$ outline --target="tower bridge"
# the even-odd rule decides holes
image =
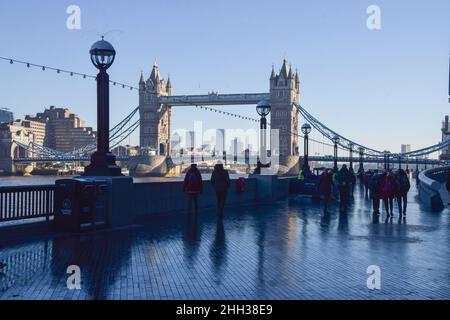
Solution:
[[[300,103],[300,82],[298,73],[293,71],[285,58],[280,69],[277,73],[274,66],[270,75],[268,92],[219,94],[215,91],[204,95],[172,95],[172,82],[161,77],[158,64],[154,64],[150,75],[146,81],[142,72],[139,82],[139,88],[128,87],[139,91],[139,106],[135,108],[110,131],[110,142],[111,148],[118,146],[139,128],[140,146],[143,151],[150,149],[156,151],[156,157],[165,158],[170,156],[171,114],[174,107],[192,106],[201,107],[211,111],[221,111],[206,106],[257,105],[261,100],[266,100],[271,104],[270,125],[271,129],[279,129],[279,165],[284,166],[285,172],[298,172],[300,156],[298,139],[303,137],[298,134],[299,115],[325,138],[331,141],[338,137],[338,146],[343,150],[355,151],[364,156],[364,162],[384,162],[385,152],[373,149],[342,136],[325,125],[307,111]],[[3,130],[0,139],[0,170],[13,173],[15,165],[20,164],[59,161],[85,161],[96,148],[95,142],[80,147],[69,152],[51,149],[48,145],[42,145],[22,128],[17,129],[10,125],[8,130]],[[428,155],[450,147],[450,140],[445,140],[441,143],[405,153],[389,153],[388,157],[395,163],[427,164],[436,165],[443,162],[426,159]],[[333,160],[325,155],[318,155],[309,158],[312,161],[328,162]],[[146,164],[145,156],[140,159],[129,159],[135,164]],[[350,158],[340,157],[336,161],[348,162]],[[224,111],[222,115],[239,116]],[[254,122],[258,120],[243,117]],[[161,159],[156,159],[153,163],[157,163]]]
[[[272,108],[270,116],[271,129],[279,129],[279,145],[280,165],[298,169],[299,154],[298,133],[298,113],[296,107],[300,99],[300,82],[298,73],[293,71],[285,58],[278,74],[273,66],[269,81],[269,92],[263,93],[224,94],[212,93],[205,95],[188,95],[172,96],[172,84],[170,78],[166,81],[161,77],[158,65],[155,63],[149,78],[145,81],[142,73],[139,83],[140,140],[141,147],[157,150],[160,156],[170,156],[170,146],[171,114],[172,107],[204,105],[224,106],[233,105],[255,105],[262,100],[268,100]]]

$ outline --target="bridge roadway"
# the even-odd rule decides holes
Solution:
[[[309,199],[294,198],[287,201],[267,205],[226,208],[224,223],[216,223],[214,210],[202,211],[198,219],[188,219],[186,213],[157,218],[129,228],[93,234],[75,235],[51,235],[41,238],[8,239],[0,238],[0,261],[5,264],[0,271],[0,299],[246,299],[450,299],[450,217],[448,208],[440,213],[430,213],[419,205],[415,188],[410,192],[407,220],[398,220],[398,215],[391,221],[385,221],[385,213],[378,219],[372,216],[370,205],[358,187],[352,204],[347,215],[339,214],[336,205],[331,206],[330,215],[324,215],[319,205],[312,205]],[[80,265],[82,280],[81,290],[68,290],[66,286],[67,276],[66,272],[69,265]],[[367,289],[367,268],[374,265],[381,268],[381,290]]]
[[[169,96],[165,96],[159,97],[159,103],[172,106],[192,106],[215,105],[257,105],[261,100],[270,100],[270,93],[255,93],[233,94],[223,94],[211,93],[207,95],[187,95]]]

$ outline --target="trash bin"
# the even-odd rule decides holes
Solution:
[[[74,232],[96,229],[106,227],[108,223],[108,193],[109,187],[107,181],[79,178],[67,179],[57,180],[55,185],[54,208],[55,210],[54,223],[57,229],[63,231],[76,231]]]

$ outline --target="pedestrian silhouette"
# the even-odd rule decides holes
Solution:
[[[350,185],[352,181],[352,179],[350,171],[348,170],[346,165],[344,164],[337,174],[337,180],[339,188],[340,200],[340,212],[346,212],[348,208],[348,205],[350,193]]]
[[[222,219],[227,195],[230,184],[229,172],[224,169],[223,163],[219,163],[215,165],[214,170],[211,177],[211,182],[216,194],[217,206],[217,216]]]
[[[192,203],[194,203],[195,209],[195,213],[198,214],[198,210],[199,206],[198,201],[199,194],[203,192],[203,183],[201,174],[198,169],[196,164],[192,164],[190,168],[186,173],[183,184],[183,192],[187,193],[188,199],[188,211],[190,215],[192,212]]]
[[[409,179],[404,170],[403,169],[399,169],[395,175],[396,185],[396,199],[398,204],[399,212],[399,216],[406,216],[407,206],[407,195],[410,189],[410,184]]]
[[[328,204],[330,200],[332,191],[332,186],[333,184],[331,171],[330,169],[326,169],[321,175],[319,178],[318,185],[318,189],[321,195],[322,195],[324,207],[324,213],[328,213]]]

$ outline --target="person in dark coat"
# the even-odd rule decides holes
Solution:
[[[328,169],[323,172],[319,178],[318,185],[318,190],[322,196],[323,197],[324,209],[324,213],[327,213],[328,206],[331,196],[333,184],[332,178],[332,174],[330,169]]]
[[[382,196],[381,195],[381,183],[384,177],[384,174],[381,174],[377,172],[373,172],[375,173],[371,176],[368,184],[368,188],[370,192],[370,198],[372,199],[372,203],[374,214],[380,215],[380,200]]]
[[[350,171],[347,168],[346,164],[344,164],[337,174],[337,180],[339,188],[340,200],[340,212],[347,211],[347,209],[349,200],[350,190],[350,186],[352,179]]]
[[[397,173],[395,174],[396,186],[397,186],[396,191],[396,197],[398,205],[400,218],[402,215],[406,217],[407,203],[407,195],[410,189],[410,183],[409,178],[403,169],[399,169]]]
[[[388,171],[382,180],[381,185],[381,194],[388,217],[393,217],[393,200],[396,194],[397,188],[396,182],[393,173],[392,175],[392,171]]]
[[[450,168],[447,172],[446,183],[446,188],[449,193],[450,193]]]
[[[369,196],[369,189],[370,191],[369,184],[371,179],[374,173],[372,170],[368,170],[364,175],[363,178],[363,182],[365,190],[365,196],[368,200]]]
[[[225,170],[223,164],[219,163],[215,165],[214,170],[211,177],[211,182],[214,189],[216,193],[217,205],[217,213],[218,217],[223,217],[223,211],[225,206],[226,198],[230,184],[229,171]]]
[[[199,194],[203,192],[203,183],[201,174],[198,169],[196,164],[192,164],[188,171],[186,173],[183,184],[183,190],[188,196],[188,211],[190,215],[192,212],[192,203],[194,203],[195,208],[195,212],[198,213],[198,198]]]

